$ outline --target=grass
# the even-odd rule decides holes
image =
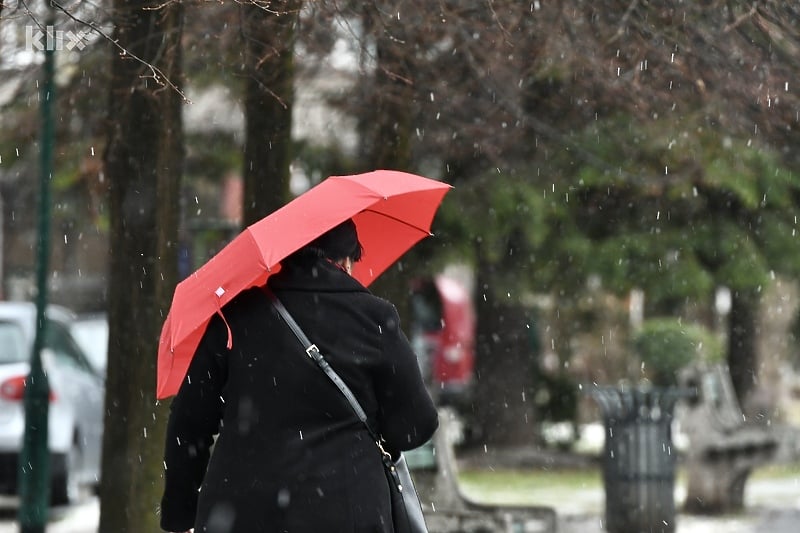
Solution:
[[[562,486],[573,489],[601,487],[602,481],[601,474],[598,469],[580,469],[548,470],[543,469],[530,471],[508,470],[471,470],[459,472],[459,480],[466,486],[483,487],[487,490],[507,490],[514,491],[547,490],[555,486]]]
[[[602,473],[599,467],[580,469],[531,469],[523,470],[501,469],[462,469],[459,473],[459,483],[465,495],[477,501],[492,504],[521,505],[544,505],[564,509],[601,509],[605,498]],[[800,462],[785,464],[771,464],[754,470],[749,480],[788,480],[800,478]],[[685,487],[686,481],[685,467],[677,466],[675,483],[676,487]]]
[[[542,470],[462,470],[459,474],[459,481],[462,489],[466,495],[478,501],[491,504],[528,505],[551,505],[574,497],[578,491],[602,494],[603,488],[602,476],[599,469],[582,469]]]
[[[751,479],[777,479],[800,478],[800,462],[794,462],[790,463],[773,463],[754,470]]]

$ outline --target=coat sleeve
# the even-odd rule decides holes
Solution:
[[[165,445],[165,484],[161,504],[161,528],[167,531],[185,531],[191,529],[194,525],[199,490],[207,467],[214,438],[218,432],[224,403],[223,390],[227,375],[225,329],[220,320],[216,316],[209,325],[195,353],[182,385],[171,405]]]
[[[431,438],[438,426],[438,416],[437,411],[422,378],[417,358],[400,326],[399,316],[394,306],[389,304],[380,332],[383,343],[383,355],[375,391],[378,404],[378,429],[390,452],[395,455],[401,451],[413,449],[422,445]]]

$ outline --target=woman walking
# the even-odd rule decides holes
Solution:
[[[438,427],[437,412],[422,380],[416,358],[400,326],[398,315],[392,304],[375,296],[348,273],[363,252],[353,222],[349,220],[326,233],[282,262],[280,271],[268,279],[268,287],[253,288],[238,295],[209,324],[171,408],[165,452],[165,488],[161,506],[161,529],[174,532],[249,533],[392,532],[389,492],[379,449],[340,391],[305,352],[273,306],[268,291],[276,295],[355,395],[367,414],[369,425],[383,438],[382,446],[393,455],[423,445]]]

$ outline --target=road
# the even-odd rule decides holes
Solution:
[[[96,533],[99,519],[99,501],[95,496],[87,497],[80,504],[68,507],[60,507],[51,509],[51,517],[46,529],[47,533]],[[19,533],[19,527],[16,520],[19,507],[17,499],[0,497],[0,533]]]

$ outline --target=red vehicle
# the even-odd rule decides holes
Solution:
[[[435,399],[441,405],[463,406],[470,398],[474,370],[475,314],[471,297],[466,288],[453,278],[443,275],[416,280],[412,287],[411,305],[412,309],[411,341],[418,356],[423,376],[428,384]]]

